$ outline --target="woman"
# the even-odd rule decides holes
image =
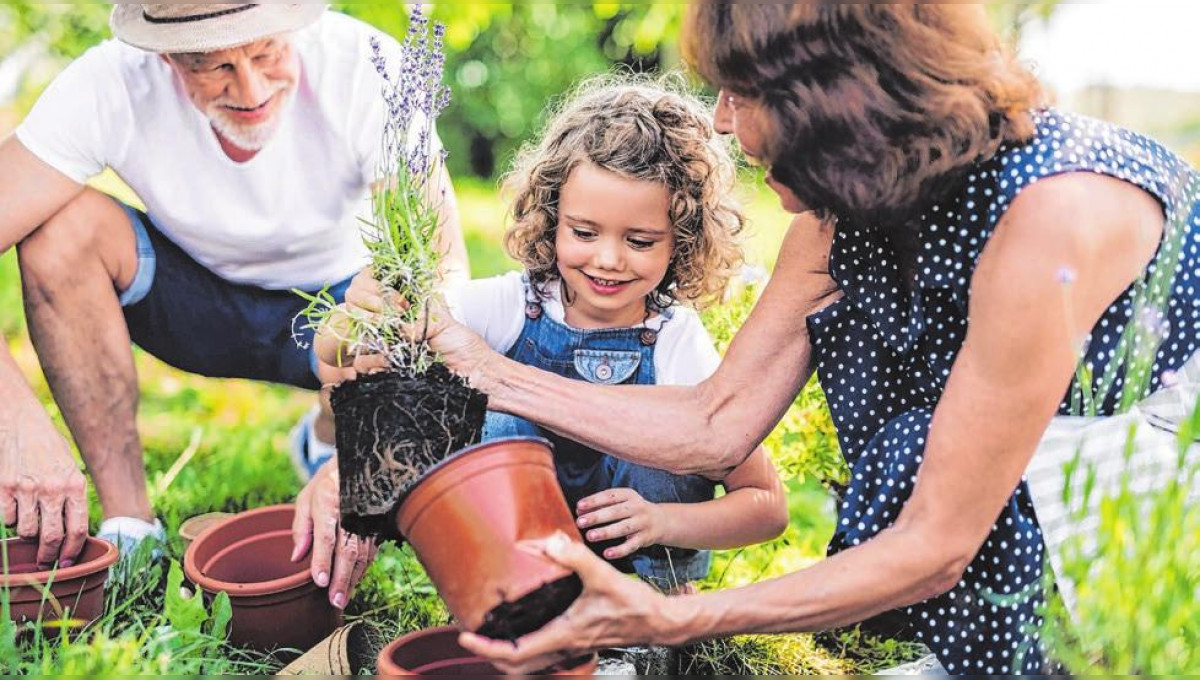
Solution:
[[[1001,48],[979,6],[701,3],[689,7],[684,45],[694,67],[722,92],[715,122],[768,170],[767,183],[796,218],[784,241],[772,280],[714,376],[697,387],[586,387],[506,361],[461,327],[446,325],[434,341],[452,365],[490,395],[490,408],[511,412],[616,456],[682,473],[735,466],[769,432],[813,371],[818,369],[851,473],[828,559],[805,570],[743,588],[667,599],[621,577],[572,542],[549,540],[546,553],[582,574],[586,591],[565,616],[514,645],[464,634],[463,643],[511,672],[535,669],[579,651],[637,643],[675,644],[734,633],[811,631],[850,624],[898,608],[951,673],[1039,672],[1045,662],[1037,641],[1044,547],[1023,474],[1050,419],[1071,409],[1079,353],[1096,377],[1094,402],[1100,414],[1114,412],[1123,384],[1124,336],[1136,306],[1159,302],[1172,325],[1137,396],[1197,350],[1197,296],[1189,273],[1198,270],[1194,207],[1195,172],[1152,141],[1098,122],[1041,108],[1036,81]],[[1177,248],[1161,249],[1165,218],[1188,217]],[[1142,286],[1157,270],[1178,270],[1177,286]],[[612,418],[580,421],[583,408]]]

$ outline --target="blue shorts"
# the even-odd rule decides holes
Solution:
[[[134,280],[119,296],[132,341],[153,356],[181,370],[210,377],[251,379],[286,384],[307,389],[320,389],[316,373],[316,358],[312,348],[313,330],[301,329],[308,321],[295,318],[308,303],[291,290],[270,290],[225,280],[190,257],[157,229],[148,214],[124,205],[136,234],[138,265]],[[340,303],[350,282],[350,277],[330,286],[329,293]]]

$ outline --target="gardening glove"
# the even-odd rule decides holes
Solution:
[[[88,534],[88,509],[85,478],[77,465],[63,436],[57,431],[44,411],[38,407],[37,413],[21,412],[20,408],[8,411],[13,417],[0,421],[0,509],[5,527],[16,526],[16,533],[22,538],[39,540],[37,559],[40,565],[53,565],[57,560],[62,567],[71,566],[81,550]]]
[[[510,674],[532,673],[597,650],[639,644],[671,644],[683,641],[671,623],[675,618],[666,613],[671,607],[691,598],[684,596],[668,598],[644,583],[628,578],[592,553],[590,549],[559,532],[545,540],[527,543],[525,547],[577,573],[583,582],[583,592],[564,613],[539,630],[515,641],[495,640],[471,633],[462,633],[458,641],[467,650],[489,660],[499,669]]]
[[[293,533],[294,548],[291,560],[296,563],[311,551],[312,557],[310,570],[314,581],[319,587],[328,587],[330,603],[340,609],[345,607],[366,570],[376,556],[377,547],[373,539],[360,537],[344,530],[340,525],[339,490],[336,457],[324,464],[297,496]]]

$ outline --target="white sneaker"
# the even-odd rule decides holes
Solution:
[[[316,420],[319,414],[319,406],[314,406],[309,412],[304,415],[291,431],[290,436],[290,454],[293,466],[302,483],[307,483],[321,466],[336,454],[336,449],[335,445],[322,442],[317,438],[314,429]]]
[[[98,530],[97,537],[108,541],[117,547],[119,554],[122,558],[135,553],[143,542],[149,540],[153,541],[152,559],[158,560],[162,554],[162,547],[166,541],[165,529],[157,517],[152,523],[136,518],[118,516],[103,520]]]

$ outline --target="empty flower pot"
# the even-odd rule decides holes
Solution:
[[[290,561],[293,546],[291,528],[295,510],[293,505],[277,505],[252,510],[235,515],[205,529],[186,550],[184,564],[186,576],[210,597],[222,591],[228,594],[232,607],[230,639],[236,645],[264,651],[286,648],[306,650],[327,636],[342,623],[342,613],[329,603],[326,589],[317,587],[310,575],[311,556],[296,564]]]
[[[403,500],[397,515],[398,528],[414,549],[451,613],[464,628],[493,638],[513,639],[538,629],[567,609],[583,588],[577,575],[520,544],[536,539],[545,539],[559,530],[575,541],[582,541],[557,480],[549,442],[539,438],[512,438],[492,441],[470,447],[432,468]]]
[[[377,675],[431,675],[498,676],[503,674],[487,661],[473,655],[457,643],[458,629],[448,626],[427,629],[407,634],[391,643],[381,651],[377,661]],[[546,671],[545,674],[564,675],[592,675],[597,667],[596,655],[587,655],[582,658],[566,662]]]
[[[112,544],[102,539],[88,537],[80,554],[72,566],[47,570],[37,564],[37,541],[15,538],[3,540],[1,557],[6,557],[7,567],[0,575],[0,589],[8,593],[12,621],[19,623],[41,621],[45,623],[60,621],[64,618],[81,626],[96,620],[102,614],[104,603],[104,586],[111,567],[118,559],[118,549]],[[6,564],[0,559],[0,566]]]

